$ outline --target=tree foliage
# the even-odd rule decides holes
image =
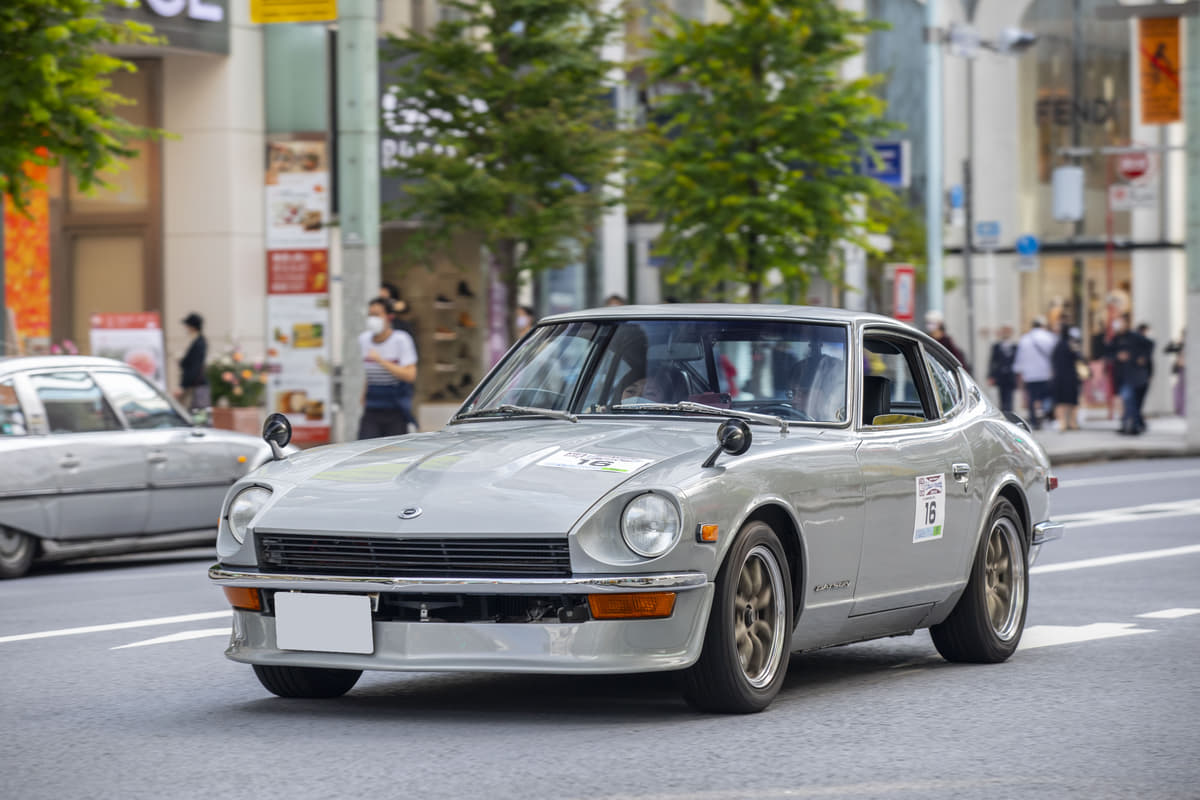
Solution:
[[[412,242],[421,251],[458,233],[478,233],[498,263],[509,295],[511,329],[519,273],[564,267],[577,259],[609,197],[603,186],[616,167],[620,142],[608,79],[614,65],[602,59],[602,47],[621,23],[617,15],[602,13],[596,0],[454,0],[441,4],[453,12],[427,34],[391,40],[388,57],[399,63],[392,76],[401,90],[384,120],[406,143],[391,174],[406,180],[405,197],[386,215],[420,223]]]
[[[637,205],[665,225],[657,249],[671,265],[668,278],[702,292],[728,282],[750,285],[751,300],[759,300],[768,275],[776,270],[790,293],[802,296],[812,276],[836,279],[835,248],[842,241],[862,242],[872,224],[857,210],[883,189],[860,170],[868,141],[887,132],[882,101],[872,93],[874,79],[843,80],[838,73],[844,61],[861,51],[860,37],[878,27],[825,0],[719,0],[727,13],[725,21],[697,22],[674,15],[649,38],[645,74],[649,102],[646,133],[633,164]]]
[[[123,0],[5,0],[0,5],[0,125],[0,194],[9,193],[18,208],[24,209],[29,201],[29,190],[37,185],[25,168],[27,164],[53,165],[64,163],[85,191],[99,181],[97,174],[136,153],[124,144],[131,139],[144,138],[156,132],[128,123],[117,115],[117,108],[128,101],[111,90],[107,75],[116,70],[134,70],[132,63],[101,51],[107,45],[157,43],[149,27],[132,21],[114,22],[101,16],[104,5],[121,6]]]

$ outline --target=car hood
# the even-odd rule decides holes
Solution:
[[[477,535],[481,533],[516,535],[564,535],[595,502],[629,479],[671,458],[695,454],[697,466],[714,444],[712,425],[689,423],[659,425],[533,420],[516,423],[497,422],[462,424],[434,433],[333,447],[296,459],[292,469],[277,461],[260,476],[276,487],[276,495],[254,524],[257,530],[400,534]],[[268,479],[280,468],[278,485]]]

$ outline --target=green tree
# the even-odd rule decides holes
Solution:
[[[615,65],[602,59],[601,49],[622,21],[616,14],[602,13],[596,0],[453,0],[442,4],[452,12],[427,35],[391,39],[388,57],[399,63],[392,76],[401,90],[384,122],[408,141],[391,173],[407,181],[404,198],[386,216],[420,223],[411,241],[416,252],[424,252],[458,233],[478,233],[496,262],[508,291],[510,332],[513,328],[519,274],[564,267],[584,253],[602,209],[613,199],[604,184],[617,167],[621,137],[617,127],[608,75]]]
[[[131,139],[146,138],[155,132],[128,123],[117,115],[117,107],[129,102],[111,90],[107,75],[116,70],[134,70],[132,63],[101,51],[105,46],[156,43],[150,27],[131,21],[113,22],[101,16],[105,4],[120,8],[124,0],[5,0],[0,5],[0,123],[0,195],[10,194],[18,208],[25,209],[29,190],[35,186],[24,170],[27,163],[55,165],[63,162],[85,191],[96,183],[102,183],[97,174],[136,153],[124,144]]]
[[[838,281],[835,253],[840,241],[863,242],[873,224],[856,211],[884,189],[859,170],[869,140],[890,130],[882,118],[883,102],[872,93],[874,78],[843,80],[838,73],[843,61],[861,51],[860,37],[879,26],[840,9],[831,0],[720,0],[728,18],[718,22],[697,22],[674,15],[650,36],[644,70],[649,100],[647,129],[632,168],[637,207],[660,219],[664,226],[657,250],[672,264],[667,277],[695,293],[730,283],[748,285],[751,301],[760,301],[768,274],[777,269],[788,295],[803,297],[812,276]]]

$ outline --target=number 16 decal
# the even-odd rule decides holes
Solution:
[[[915,517],[913,543],[941,539],[945,521],[945,473],[916,477]]]

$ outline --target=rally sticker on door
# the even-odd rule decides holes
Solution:
[[[645,465],[651,463],[652,459],[625,458],[576,452],[561,451],[542,460],[538,463],[543,466],[623,473],[633,472]]]
[[[945,474],[916,477],[916,504],[913,543],[941,539],[945,518]]]

